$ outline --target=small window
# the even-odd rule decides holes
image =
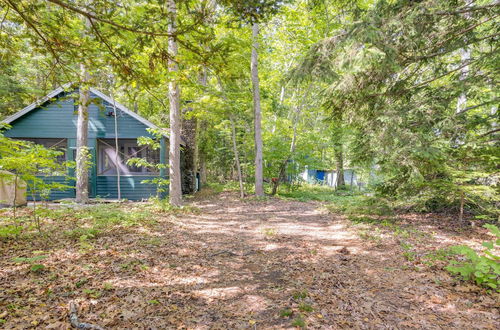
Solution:
[[[56,150],[61,152],[63,153],[57,156],[57,162],[60,164],[67,160],[67,139],[60,139],[40,138],[19,138],[22,140],[33,142],[33,143],[41,145],[47,148]]]

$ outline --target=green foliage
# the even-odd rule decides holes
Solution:
[[[83,293],[89,297],[92,298],[96,299],[100,297],[103,294],[99,291],[94,289],[83,289]]]
[[[26,183],[29,194],[35,202],[39,198],[47,198],[52,190],[61,190],[70,189],[70,186],[56,182],[50,182],[43,179],[44,176],[55,175],[61,175],[66,176],[67,180],[73,179],[67,176],[67,169],[74,166],[74,162],[67,162],[59,163],[56,158],[64,153],[60,151],[46,148],[31,142],[11,139],[4,136],[0,130],[0,169],[8,171],[0,173],[0,179],[16,182],[14,195],[17,195],[17,188],[23,185],[18,182]],[[36,208],[36,204],[34,204],[33,220],[36,224],[39,231],[41,232],[41,228]]]
[[[389,216],[394,214],[393,208],[390,202],[383,198],[358,195],[360,196],[343,196],[337,199],[331,204],[327,205],[327,209],[331,212],[336,213],[340,213],[348,215],[354,215],[351,219],[352,221],[367,222],[373,221],[371,217],[355,217],[360,215],[371,216],[369,215],[380,216]]]
[[[481,10],[472,7],[482,7],[476,2],[459,13],[456,1],[375,1],[372,6],[354,12],[355,19],[344,22],[342,29],[333,36],[328,36],[313,46],[295,73],[305,79],[317,79],[327,85],[321,99],[333,118],[349,118],[349,124],[343,129],[351,163],[368,168],[377,176],[376,192],[384,196],[410,202],[423,211],[458,210],[460,204],[465,198],[465,211],[498,217],[498,168],[498,139],[496,105],[498,99],[491,79],[496,76],[499,57],[494,38],[499,28],[495,25],[496,9],[487,6]],[[466,103],[460,108],[457,100],[465,98]],[[471,55],[466,59],[462,53],[467,50]]]
[[[264,235],[268,238],[272,238],[276,236],[277,234],[277,230],[273,228],[263,228],[262,231]]]
[[[45,265],[37,263],[39,261],[47,258],[47,256],[43,255],[36,255],[32,257],[19,257],[13,258],[13,261],[17,263],[26,263],[30,265],[29,268],[30,271],[36,274],[38,274],[42,272],[46,269]]]
[[[290,317],[293,315],[293,310],[289,308],[287,308],[280,311],[280,316],[285,318]]]
[[[96,238],[101,232],[101,231],[97,229],[92,227],[90,228],[83,228],[79,227],[74,229],[70,230],[64,232],[65,235],[72,239],[77,240],[83,237],[87,238]]]
[[[313,201],[332,202],[340,204],[347,200],[360,198],[362,196],[356,192],[350,191],[339,191],[329,186],[308,184],[303,184],[288,191],[282,191],[278,193],[278,196],[287,199],[292,199],[306,202],[307,201]]]
[[[169,180],[164,177],[164,170],[168,167],[162,163],[154,163],[145,158],[134,157],[127,160],[127,165],[139,167],[148,169],[153,171],[153,173],[157,173],[161,176],[156,176],[151,179],[147,179],[140,182],[147,184],[147,183],[154,184],[157,189],[157,197],[161,197],[162,193],[168,192]],[[137,142],[138,146],[142,147],[146,147],[152,150],[156,150],[160,149],[160,141],[164,137],[165,131],[149,128],[146,130],[154,136],[154,138],[148,137],[138,137]]]
[[[41,255],[37,255],[33,257],[17,257],[13,259],[14,262],[19,263],[27,263],[32,264],[36,262],[47,258],[49,256]]]
[[[312,306],[311,305],[304,302],[301,302],[298,307],[301,312],[312,312],[314,310]]]
[[[40,273],[44,270],[45,270],[46,267],[42,264],[34,264],[30,266],[30,271],[34,273]]]
[[[458,261],[452,260],[446,269],[452,273],[458,275],[465,280],[473,280],[476,284],[500,291],[499,285],[500,271],[500,257],[494,254],[495,252],[495,247],[500,247],[500,230],[496,226],[489,224],[484,226],[489,229],[491,233],[497,237],[496,240],[484,242],[483,245],[486,249],[483,253],[480,254],[468,246],[455,246],[451,248],[451,251],[457,254],[464,256],[465,260]]]
[[[300,290],[293,293],[293,298],[296,300],[305,299],[308,295],[308,294],[307,290],[303,289],[305,290]]]
[[[22,231],[22,227],[17,225],[7,225],[3,226],[4,225],[0,226],[0,238],[9,238],[16,237],[20,235]]]
[[[291,325],[295,327],[305,328],[306,326],[306,322],[301,314],[292,321]]]

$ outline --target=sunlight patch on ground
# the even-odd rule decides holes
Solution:
[[[212,288],[194,291],[195,294],[201,297],[210,301],[216,299],[220,299],[224,300],[236,297],[244,293],[244,291],[242,288],[235,286],[231,287],[219,288]]]
[[[268,251],[276,250],[276,249],[280,248],[280,245],[272,243],[269,243],[264,246],[263,250]]]

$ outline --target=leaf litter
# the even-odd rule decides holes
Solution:
[[[414,228],[412,235],[389,235],[387,230],[354,224],[341,215],[328,213],[316,202],[285,201],[272,198],[263,201],[238,199],[236,194],[226,192],[189,201],[200,211],[176,214],[156,214],[154,222],[140,223],[107,231],[83,244],[63,233],[74,225],[70,219],[51,223],[47,237],[0,241],[0,315],[0,327],[26,329],[33,328],[66,329],[70,327],[68,304],[73,301],[78,305],[78,320],[106,328],[182,328],[187,329],[256,328],[279,329],[298,327],[331,329],[346,328],[415,328],[436,329],[440,328],[495,329],[498,324],[499,295],[485,293],[484,289],[455,280],[437,264],[425,264],[424,259],[425,251],[441,249],[452,244],[480,242],[483,234],[480,229],[458,232],[444,225],[448,219],[435,219],[439,216],[405,215],[401,219],[403,228]],[[33,272],[28,265],[18,261],[34,257],[44,268]]]

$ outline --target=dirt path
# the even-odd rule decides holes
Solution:
[[[85,276],[88,297],[78,297],[82,319],[110,328],[148,328],[152,329],[183,328],[195,329],[272,328],[281,329],[306,324],[310,328],[339,329],[361,328],[415,328],[428,329],[451,328],[461,329],[494,328],[498,321],[498,302],[491,297],[469,292],[462,292],[451,286],[450,278],[441,273],[420,272],[405,266],[405,259],[390,245],[374,245],[362,239],[346,219],[323,212],[319,204],[271,199],[267,201],[240,201],[233,194],[225,193],[212,198],[192,202],[201,212],[166,219],[153,228],[139,228],[126,234],[100,238],[95,250],[77,258],[69,246],[50,267],[60,270],[60,283],[74,282]],[[53,285],[50,289],[52,297],[40,303],[44,287],[30,291],[36,302],[28,309],[19,309],[19,318],[40,314],[35,324],[16,323],[11,319],[8,324],[20,328],[50,326],[54,328],[67,328],[65,309],[68,299],[73,297],[63,285]],[[9,271],[0,272],[0,284],[8,285],[2,297],[13,297],[31,283],[29,279],[8,281]],[[92,296],[93,287],[99,294]]]

